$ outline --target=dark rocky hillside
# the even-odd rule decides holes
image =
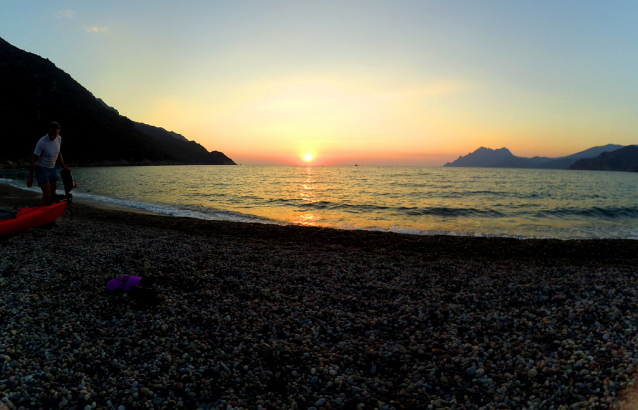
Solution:
[[[638,146],[632,145],[610,152],[604,152],[596,157],[591,159],[581,159],[571,166],[570,169],[579,170],[595,170],[618,171],[638,171]]]
[[[593,158],[604,152],[608,152],[623,148],[623,145],[611,144],[606,144],[608,145],[595,147],[567,156],[551,160],[540,165],[539,168],[552,169],[567,169],[579,159],[586,159]]]
[[[73,165],[121,164],[236,164],[221,152],[210,152],[195,142],[176,138],[168,139],[146,132],[135,123],[99,101],[95,96],[49,60],[19,49],[0,38],[0,121],[3,125],[2,142],[3,147],[0,151],[0,161],[10,161],[23,164],[29,161],[37,140],[45,134],[50,121],[60,122],[63,140],[62,151],[66,162]]]

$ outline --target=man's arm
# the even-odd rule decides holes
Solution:
[[[35,167],[36,164],[39,158],[39,156],[35,154],[33,154],[32,161],[31,161],[29,173],[27,181],[27,185],[29,188],[32,187],[33,183],[33,175]]]
[[[62,156],[61,151],[60,151],[57,158],[57,161],[62,165],[63,169],[67,170],[68,168],[65,164]]]

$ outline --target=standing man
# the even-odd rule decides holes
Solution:
[[[39,186],[41,187],[43,195],[41,205],[50,205],[52,196],[55,195],[58,177],[56,163],[59,162],[65,170],[69,168],[65,164],[60,151],[61,141],[61,136],[59,135],[60,125],[56,122],[50,122],[48,133],[40,139],[36,145],[31,163],[27,184],[30,188],[33,184],[33,174],[35,169],[36,178]]]

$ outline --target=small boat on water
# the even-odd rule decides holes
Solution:
[[[0,211],[0,236],[5,236],[52,222],[58,219],[66,209],[67,201],[61,201],[44,206],[38,206],[27,208],[19,209],[15,211]]]

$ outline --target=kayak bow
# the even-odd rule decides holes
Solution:
[[[45,206],[39,206],[21,209],[17,210],[15,217],[10,216],[6,219],[0,219],[0,236],[8,235],[42,225],[55,221],[61,216],[65,209],[67,204],[64,200],[60,202]]]

